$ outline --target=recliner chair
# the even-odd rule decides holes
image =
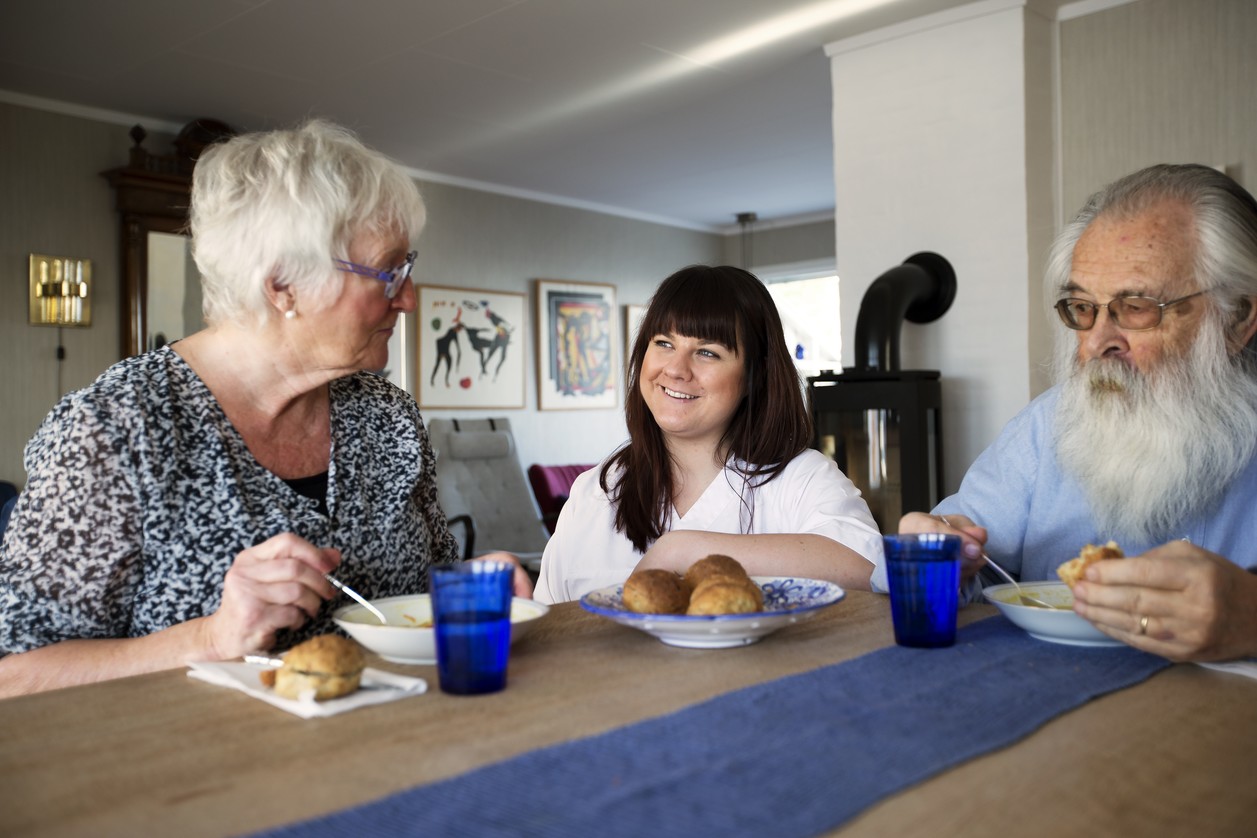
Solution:
[[[436,469],[439,500],[466,555],[470,557],[498,550],[514,553],[529,571],[537,572],[548,536],[516,449],[508,420],[504,418],[474,419],[437,419],[427,422],[430,438],[437,457]],[[461,516],[469,516],[471,524],[463,530],[454,525]],[[474,547],[468,550],[467,533],[474,533]]]

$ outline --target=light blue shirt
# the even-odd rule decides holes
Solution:
[[[1081,546],[1115,539],[1128,556],[1141,554],[1159,544],[1139,542],[1119,534],[1099,532],[1079,483],[1062,471],[1057,461],[1053,427],[1059,389],[1053,388],[1037,398],[1009,422],[994,443],[980,455],[964,477],[959,492],[943,500],[933,512],[940,515],[965,515],[988,530],[987,555],[1023,581],[1056,580],[1056,567],[1077,555]],[[1257,457],[1242,470],[1219,500],[1182,525],[1170,537],[1182,538],[1251,570],[1257,563]]]

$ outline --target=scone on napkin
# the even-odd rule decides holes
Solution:
[[[365,665],[365,656],[357,643],[334,634],[327,634],[314,637],[294,647],[284,656],[278,669],[261,672],[260,679],[264,686],[273,687],[276,694],[286,698],[321,701],[343,697],[358,690]]]
[[[319,643],[288,661],[302,647],[295,647],[285,657],[282,669],[271,665],[237,662],[200,662],[190,664],[189,677],[238,690],[303,718],[326,717],[367,705],[377,704],[424,693],[428,688],[425,680],[362,666],[361,653],[349,654],[342,646],[316,638]],[[334,637],[348,645],[353,642]]]

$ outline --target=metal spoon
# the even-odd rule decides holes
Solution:
[[[996,571],[1016,588],[1022,604],[1043,608],[1056,609],[1056,607],[1036,597],[1025,593],[1017,581],[1005,570],[983,553],[986,563]]]
[[[370,612],[384,625],[388,625],[388,620],[382,612],[354,590],[329,574],[325,574],[326,580],[335,587],[357,602]]]

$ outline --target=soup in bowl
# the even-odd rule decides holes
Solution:
[[[388,621],[387,625],[380,624],[379,619],[360,604],[347,605],[334,612],[333,619],[338,626],[366,648],[388,661],[405,664],[435,664],[436,658],[431,602],[429,594],[414,594],[375,599],[370,602],[383,613]],[[511,644],[515,643],[526,635],[538,619],[548,613],[548,606],[530,599],[513,597],[511,612]]]

